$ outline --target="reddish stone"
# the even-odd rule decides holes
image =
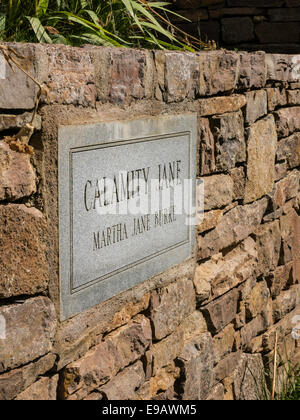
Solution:
[[[204,316],[208,322],[209,327],[214,333],[218,333],[225,327],[233,321],[236,315],[238,308],[239,293],[237,289],[233,289],[232,291],[210,303],[202,309]]]
[[[39,359],[20,368],[4,373],[0,375],[0,400],[11,400],[13,399],[31,385],[42,375],[46,373],[51,370],[54,366],[56,358],[56,355],[50,353]]]
[[[107,384],[100,388],[100,392],[103,394],[106,400],[128,400],[133,398],[136,392],[143,384],[145,380],[145,375],[142,362],[138,361],[138,362],[131,366],[125,369],[120,373],[109,381]]]
[[[29,387],[15,398],[16,400],[47,401],[52,401],[57,400],[57,388],[59,377],[59,375],[55,375],[51,377],[44,377],[40,379]]]
[[[146,70],[146,56],[144,52],[135,50],[121,50],[113,50],[111,54],[110,79],[110,98],[112,102],[118,104],[131,102],[134,99],[142,99],[145,95],[144,79]]]
[[[178,359],[179,365],[180,366],[183,380],[180,385],[183,395],[183,400],[203,400],[207,398],[213,384],[213,373],[214,359],[212,338],[210,333],[204,333],[199,337],[187,343],[184,347]]]
[[[283,139],[278,143],[277,152],[277,160],[286,160],[289,168],[295,168],[299,166],[300,166],[300,133],[298,132],[285,139]]]
[[[191,314],[195,309],[196,304],[195,301],[195,294],[192,281],[190,280],[182,279],[164,288],[152,293],[151,300],[151,319],[154,330],[155,339],[161,339],[175,330],[183,320]]]
[[[210,52],[203,52],[199,53],[200,69],[200,96],[208,96],[217,95],[218,93],[230,91],[236,87],[238,77],[240,61],[238,54],[233,52],[215,51]]]
[[[0,316],[5,319],[6,329],[6,340],[0,340],[0,372],[15,368],[29,363],[50,352],[52,348],[57,325],[56,314],[53,303],[48,298],[42,297],[37,297],[27,300],[21,304],[14,304],[0,307]]]
[[[266,275],[277,267],[279,260],[281,243],[280,239],[281,239],[279,224],[277,220],[275,222],[269,223],[264,224],[257,229],[254,233],[254,237],[256,241],[257,245],[258,255],[258,262],[259,272]]]
[[[224,215],[214,230],[210,231],[206,235],[198,237],[198,245],[199,249],[198,254],[199,259],[204,259],[219,252],[219,251],[239,242],[247,238],[260,224],[267,207],[268,201],[264,198],[250,205],[238,206],[233,209]]]
[[[48,61],[47,65],[51,70],[47,84],[49,95],[49,99],[50,103],[67,104],[87,106],[95,107],[97,92],[95,82],[95,70],[91,54],[89,49],[76,48],[61,45],[59,48],[51,45],[46,47],[46,52],[48,56]]]
[[[149,320],[141,315],[135,318],[125,326],[108,335],[105,340],[85,354],[81,359],[68,365],[63,372],[62,382],[60,392],[62,398],[67,399],[82,399],[95,389],[104,384],[116,375],[122,369],[142,356],[150,344],[152,337],[152,333]]]
[[[199,90],[199,62],[196,60],[194,55],[187,53],[169,52],[165,54],[165,68],[166,98],[167,102],[179,102],[184,100],[185,98],[194,99]]]
[[[213,173],[216,169],[215,154],[214,137],[211,131],[210,126],[209,120],[204,118],[199,119],[200,143],[200,174],[205,175]]]
[[[32,208],[28,208],[24,205],[8,205],[4,206],[0,206],[1,234],[0,239],[0,297],[5,298],[21,295],[31,295],[45,291],[48,283],[48,265],[46,253],[47,249],[47,234],[46,223],[42,213],[36,209]]]
[[[27,197],[36,192],[36,174],[30,162],[30,157],[29,155],[11,150],[8,144],[0,141],[0,200],[7,200],[14,201],[22,198]]]
[[[247,52],[242,52],[239,54],[240,58],[240,66],[239,75],[238,86],[242,88],[260,88],[265,87],[266,81],[266,69],[265,52],[259,52],[251,53]]]
[[[300,113],[300,107],[292,107],[290,108],[285,108],[281,109],[274,113],[277,129],[278,134],[279,138],[286,137],[292,134],[296,131],[300,131],[300,121],[299,117]]]

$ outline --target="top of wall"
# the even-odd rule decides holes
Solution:
[[[125,105],[137,100],[146,99],[162,100],[167,103],[173,103],[234,92],[274,85],[277,81],[293,83],[299,82],[300,66],[300,56],[289,55],[267,54],[263,52],[246,53],[221,50],[194,54],[183,52],[136,50],[87,46],[83,48],[77,48],[60,45],[26,44],[9,44],[25,57],[23,65],[38,81],[45,84],[49,91],[49,97],[45,102],[52,104],[62,104],[95,107],[97,101]],[[2,72],[2,82],[0,88],[0,109],[30,109],[34,107],[37,87],[19,70],[13,72],[5,62]]]

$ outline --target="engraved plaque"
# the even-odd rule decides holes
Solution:
[[[61,302],[62,308],[61,315],[64,319],[98,304],[142,282],[191,257],[194,247],[194,228],[191,217],[195,203],[196,145],[197,116],[189,114],[73,126],[59,126],[59,234]]]

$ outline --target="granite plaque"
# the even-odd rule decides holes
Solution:
[[[190,257],[194,248],[194,233],[193,216],[196,177],[196,143],[197,117],[193,114],[180,115],[82,125],[60,126],[58,138],[59,158],[59,240],[60,263],[61,317],[65,319],[102,302],[158,274]]]

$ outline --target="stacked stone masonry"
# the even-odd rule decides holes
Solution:
[[[202,40],[215,40],[219,45],[231,48],[247,49],[252,51],[261,49],[273,53],[300,53],[300,0],[172,0],[174,11],[183,17],[170,16],[174,23],[181,29],[197,37],[201,36]]]
[[[2,140],[17,131],[34,108],[36,88],[20,71],[7,69],[6,79],[0,81],[0,320],[6,324],[6,338],[0,337],[0,399],[98,400],[105,399],[144,400],[176,400],[258,399],[258,385],[264,368],[272,365],[276,332],[281,354],[294,363],[300,360],[299,343],[292,331],[300,314],[300,188],[300,79],[293,56],[219,51],[195,54],[112,49],[93,47],[78,48],[24,44],[14,46],[27,59],[27,70],[49,89],[49,98],[43,98],[36,124],[36,131],[30,142],[36,153],[32,157],[13,150]],[[186,113],[198,114],[198,174],[205,182],[205,219],[195,230],[197,245],[193,258],[107,301],[64,322],[60,321],[58,261],[57,138],[57,125]],[[231,1],[231,6],[240,6],[240,2]]]

